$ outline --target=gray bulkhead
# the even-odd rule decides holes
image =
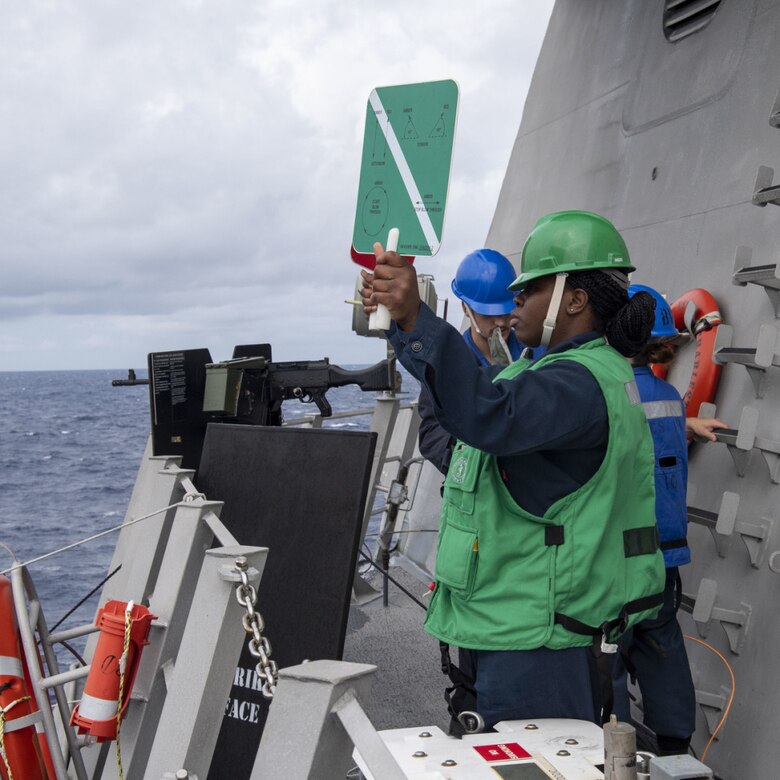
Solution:
[[[706,27],[672,44],[661,27],[666,0],[558,0],[544,41],[486,245],[504,252],[517,266],[524,239],[539,215],[572,207],[604,213],[622,231],[637,269],[633,280],[655,286],[672,300],[692,288],[703,287],[717,299],[724,321],[733,327],[732,347],[755,350],[760,333],[776,363],[780,344],[772,328],[780,329],[773,302],[760,284],[735,285],[733,277],[738,246],[744,266],[770,266],[769,277],[777,277],[780,211],[773,205],[752,205],[760,166],[780,169],[780,131],[769,122],[780,84],[780,4],[768,0],[722,0]],[[780,629],[776,613],[780,582],[780,531],[778,527],[780,426],[780,368],[774,364],[757,371],[731,361],[724,365],[716,398],[717,415],[740,433],[711,444],[693,444],[690,454],[689,515],[708,518],[718,531],[692,521],[688,530],[694,561],[681,569],[688,611],[680,614],[684,632],[711,644],[733,667],[737,687],[730,714],[706,760],[722,778],[771,777],[777,774],[776,703],[780,698],[780,677],[776,674]],[[732,688],[727,668],[711,651],[692,641],[687,642],[700,708],[693,746],[700,754],[721,717]],[[686,347],[669,377],[684,394],[691,373],[693,346]],[[762,380],[760,399],[750,373]],[[763,187],[773,183],[765,170]]]

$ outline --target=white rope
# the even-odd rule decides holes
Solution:
[[[190,503],[192,499],[188,495],[182,500],[140,517],[124,522],[123,523],[55,550],[28,560],[22,563],[17,562],[12,566],[0,571],[0,575],[6,574],[18,569],[26,567],[77,547],[100,538],[109,534],[114,533],[137,523],[155,516],[186,503]]]

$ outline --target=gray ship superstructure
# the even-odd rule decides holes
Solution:
[[[694,561],[681,569],[685,599],[681,623],[686,634],[709,642],[733,668],[736,685],[729,715],[706,759],[724,779],[776,777],[780,749],[771,737],[780,687],[776,668],[780,630],[775,614],[780,593],[780,468],[779,278],[780,194],[772,167],[780,168],[779,77],[780,4],[755,0],[632,2],[559,0],[554,8],[487,242],[517,262],[523,242],[538,215],[562,209],[583,208],[607,215],[624,235],[637,271],[632,278],[666,293],[670,302],[693,288],[703,288],[714,296],[726,328],[720,328],[713,358],[724,366],[715,399],[717,415],[732,427],[711,445],[693,444],[690,451],[689,534]],[[700,753],[723,716],[733,691],[728,670],[713,652],[693,641],[687,643],[700,711],[693,746]],[[684,394],[694,368],[692,347],[683,351],[669,378]]]

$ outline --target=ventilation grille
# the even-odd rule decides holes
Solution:
[[[676,42],[704,28],[710,23],[722,0],[665,0],[663,20],[664,35],[671,42]]]

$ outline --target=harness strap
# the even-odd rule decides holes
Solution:
[[[439,646],[441,657],[441,672],[449,677],[451,675],[451,671],[454,667],[449,652],[449,644],[439,640]]]
[[[450,715],[457,720],[462,709],[455,706],[456,695],[461,691],[476,699],[476,692],[473,678],[464,672],[456,665],[452,661],[447,643],[440,641],[439,646],[441,657],[441,670],[452,681],[452,686],[445,689],[445,697]],[[460,695],[457,699],[463,699]]]
[[[675,612],[677,612],[681,605],[683,597],[682,583],[681,576],[678,569],[676,577],[675,590]]]
[[[616,645],[608,644],[611,636],[616,629],[619,636],[625,630],[628,615],[646,610],[663,603],[664,591],[636,599],[625,604],[618,617],[610,621],[606,621],[599,627],[593,627],[569,616],[556,612],[554,616],[554,622],[572,633],[594,637],[591,648],[596,664],[598,674],[602,725],[608,722],[613,709],[614,699],[612,684],[612,662],[609,656],[618,649]]]
[[[660,548],[662,551],[667,550],[680,548],[688,546],[687,537],[683,537],[677,539],[666,541],[662,541],[660,544]]]
[[[591,648],[595,661],[598,678],[599,695],[599,699],[601,707],[601,722],[602,726],[608,722],[614,708],[614,691],[612,681],[612,664],[611,653],[604,652],[602,648],[602,641],[600,636],[594,636]]]
[[[554,616],[554,622],[570,632],[581,635],[590,636],[601,640],[602,637],[607,638],[611,635],[615,629],[625,622],[625,615],[622,610],[620,616],[610,621],[606,621],[601,627],[593,627],[569,616],[556,612]]]
[[[449,644],[439,641],[441,657],[441,668],[443,673],[448,676],[455,686],[462,686],[471,692],[475,692],[473,685],[473,680],[470,675],[465,674],[459,667],[452,662],[449,652]]]
[[[619,616],[611,621],[607,621],[599,627],[594,627],[584,623],[572,617],[556,612],[554,616],[554,622],[567,630],[580,635],[593,636],[604,636],[608,639],[616,628],[626,624],[628,615],[646,610],[663,604],[664,592],[661,592],[636,599],[626,603],[621,610]]]
[[[632,614],[638,612],[644,611],[663,604],[664,596],[664,590],[660,592],[639,598],[631,601],[626,604],[623,609],[625,614]]]
[[[560,612],[555,612],[555,622],[572,633],[593,637],[590,648],[596,663],[596,670],[598,677],[599,699],[601,706],[601,725],[608,723],[615,703],[615,694],[612,685],[612,655],[619,649],[617,645],[608,643],[614,629],[618,629],[618,636],[625,630],[628,615],[634,612],[641,612],[663,602],[663,592],[628,602],[614,620],[607,620],[597,628]]]
[[[624,666],[633,684],[636,684],[637,676],[637,670],[636,665],[633,661],[631,654],[631,646],[630,648],[627,643],[619,643],[619,652]]]

